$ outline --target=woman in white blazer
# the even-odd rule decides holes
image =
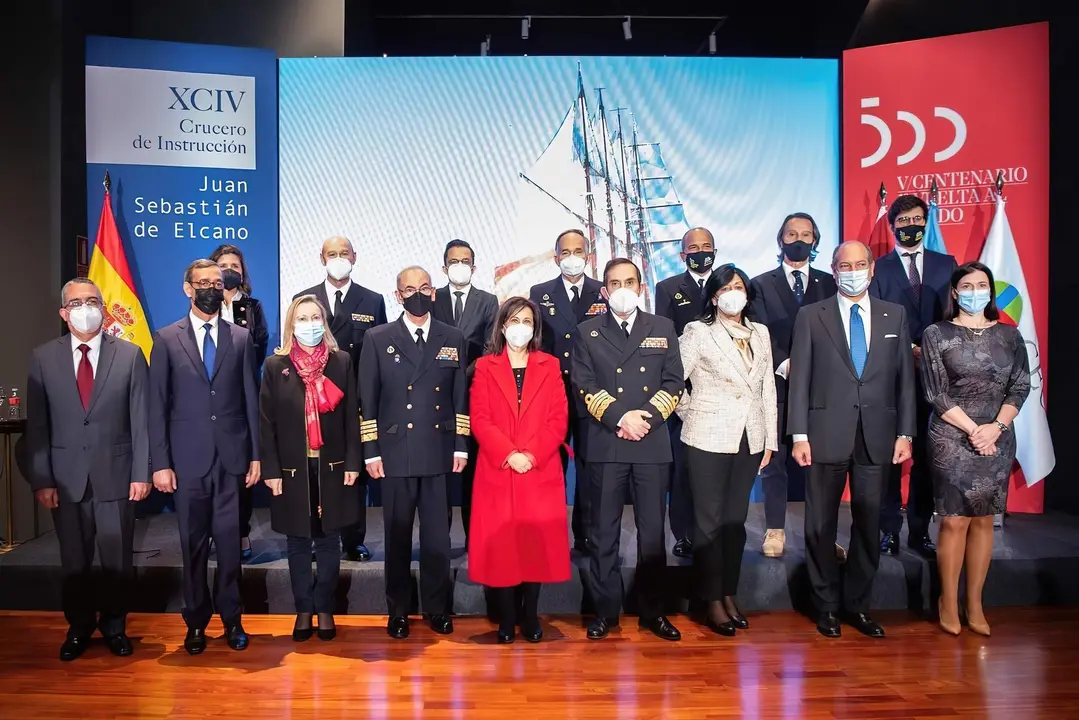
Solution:
[[[685,449],[694,516],[693,560],[701,593],[708,604],[707,623],[718,635],[734,636],[736,629],[749,629],[735,602],[746,535],[745,525],[750,495],[755,478],[777,448],[777,404],[769,334],[766,326],[746,320],[742,312],[752,298],[752,287],[746,274],[731,264],[714,269],[704,288],[701,318],[687,324],[679,342],[688,391],[676,411],[683,421],[681,436]]]

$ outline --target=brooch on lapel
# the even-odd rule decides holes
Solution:
[[[548,294],[544,294],[542,299],[545,301],[551,300],[550,299],[550,295]]]
[[[392,345],[387,347],[387,353],[389,354],[393,354],[395,351],[393,346]]]
[[[598,331],[594,330],[590,333],[591,338],[592,337],[598,337],[599,334]]]
[[[400,355],[395,355],[394,358],[394,362],[399,364],[401,362]]]
[[[288,367],[283,368],[283,369],[281,374],[286,377],[290,376],[290,372]]]
[[[553,316],[556,314],[556,310],[553,306],[549,308],[549,313],[552,317]]]

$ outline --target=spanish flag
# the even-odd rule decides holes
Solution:
[[[89,270],[89,279],[97,285],[103,296],[103,332],[131,342],[141,347],[148,363],[152,346],[152,335],[141,303],[138,297],[112,210],[110,191],[110,179],[107,172],[104,181],[105,191],[104,200]]]

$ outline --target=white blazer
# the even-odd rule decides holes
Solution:
[[[759,453],[766,449],[777,451],[777,400],[773,370],[770,337],[766,326],[752,322],[747,323],[752,332],[749,342],[753,355],[753,366],[748,372],[734,342],[719,321],[709,325],[694,321],[687,324],[679,342],[685,377],[692,386],[692,391],[687,390],[677,408],[677,413],[683,421],[681,435],[682,443],[708,452],[732,454],[738,453],[743,433],[747,436],[749,452]]]

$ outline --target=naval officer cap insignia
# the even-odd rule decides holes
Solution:
[[[594,330],[590,333],[591,338],[592,337],[598,337],[598,331]]]
[[[395,351],[394,347],[392,345],[387,347],[387,353],[389,354],[393,354]]]

